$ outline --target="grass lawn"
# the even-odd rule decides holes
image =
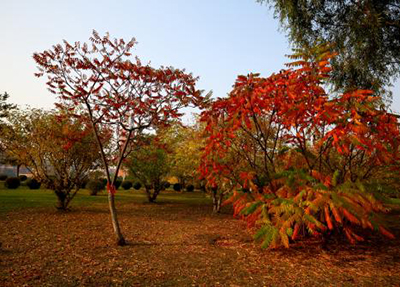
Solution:
[[[335,241],[324,250],[318,241],[299,242],[290,249],[262,250],[253,240],[244,223],[233,218],[228,207],[219,215],[212,215],[211,200],[200,193],[164,193],[159,196],[157,204],[147,204],[145,195],[137,191],[118,191],[117,204],[119,218],[123,232],[129,244],[124,247],[117,247],[114,243],[114,236],[108,212],[107,197],[103,194],[94,197],[83,191],[73,200],[70,212],[63,213],[55,210],[56,199],[54,194],[47,190],[32,191],[22,187],[16,190],[0,189],[0,240],[2,244],[0,251],[0,286],[400,286],[400,231],[395,228],[396,240],[388,240],[372,234],[364,243],[353,246],[342,240]]]

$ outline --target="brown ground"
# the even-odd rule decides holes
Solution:
[[[88,207],[74,208],[74,211],[64,214],[49,208],[40,208],[10,212],[0,218],[0,240],[3,244],[0,251],[0,286],[400,286],[400,239],[390,241],[378,237],[357,246],[350,246],[345,242],[335,242],[327,251],[315,242],[302,243],[289,250],[262,250],[252,240],[243,223],[234,219],[228,214],[212,215],[208,205],[166,204],[151,204],[129,203],[119,207],[120,222],[129,245],[124,247],[118,247],[113,244],[113,234],[106,205],[98,204]]]

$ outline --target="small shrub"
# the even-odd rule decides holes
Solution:
[[[0,174],[0,181],[5,181],[8,177],[6,174]]]
[[[97,195],[97,193],[104,189],[104,182],[101,180],[91,180],[86,184],[86,188],[90,191],[90,195],[94,195],[93,196]]]
[[[133,185],[131,181],[123,181],[121,185],[124,190],[130,190],[128,189],[132,188]]]
[[[117,179],[115,183],[115,188],[117,189],[121,186],[122,182],[122,180]]]
[[[20,175],[19,178],[21,182],[25,181],[29,178],[25,175]]]
[[[172,185],[167,181],[165,182],[164,183],[164,188],[166,188],[166,189],[170,187]]]
[[[139,190],[141,187],[142,186],[140,182],[137,182],[133,185],[134,189]]]
[[[84,180],[83,180],[80,185],[81,190],[82,189],[85,189],[87,184],[89,181],[88,179]]]
[[[5,181],[5,187],[9,189],[17,189],[20,185],[20,179],[17,177],[8,177]]]
[[[194,190],[194,185],[191,184],[187,186],[186,189],[187,192],[193,192]]]
[[[32,179],[28,179],[26,184],[30,189],[35,190],[40,188],[41,184],[40,182],[33,178]]]
[[[173,186],[173,188],[174,190],[179,192],[180,190],[181,192],[182,187],[180,183],[175,183]]]

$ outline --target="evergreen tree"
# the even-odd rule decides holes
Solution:
[[[331,42],[334,50],[340,54],[333,61],[333,68],[331,81],[334,89],[341,92],[357,88],[372,89],[384,96],[389,94],[385,88],[400,75],[400,0],[364,0],[358,1],[338,0],[307,0],[303,1],[291,0],[257,0],[257,2],[268,4],[275,9],[275,16],[279,18],[283,27],[287,32],[292,43],[297,47],[307,47],[312,46],[318,41]]]

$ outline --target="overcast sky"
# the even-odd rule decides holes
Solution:
[[[27,105],[34,107],[51,108],[56,100],[55,96],[48,92],[43,79],[36,79],[33,74],[37,71],[31,55],[35,52],[40,52],[65,39],[70,42],[87,41],[93,29],[97,30],[101,36],[108,31],[111,37],[128,39],[135,37],[138,42],[135,52],[144,63],[150,61],[155,68],[161,65],[183,68],[199,77],[198,89],[213,90],[215,96],[223,97],[230,91],[237,75],[258,72],[265,76],[282,69],[288,60],[284,55],[292,53],[284,32],[279,30],[278,20],[274,19],[272,11],[252,0],[133,0],[119,1],[98,0],[94,1],[85,0],[2,0],[0,4],[0,66],[0,93],[7,92],[11,95],[10,101],[22,106]],[[393,110],[400,113],[400,86],[398,82],[393,89],[394,97]]]

